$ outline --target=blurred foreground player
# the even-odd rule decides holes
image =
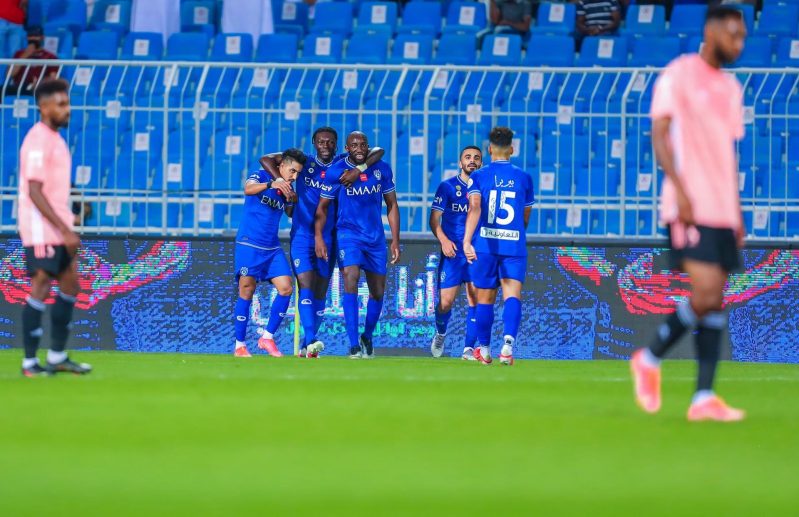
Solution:
[[[72,362],[65,351],[76,298],[79,290],[77,260],[77,252],[81,244],[79,237],[73,230],[73,216],[70,203],[71,158],[68,146],[58,130],[67,126],[70,118],[70,105],[67,82],[54,79],[42,82],[36,91],[36,98],[42,119],[30,129],[23,142],[20,153],[19,232],[25,251],[28,273],[31,279],[31,290],[22,314],[23,340],[25,355],[22,366],[22,374],[29,377],[60,372],[84,374],[91,372],[91,365]],[[51,312],[52,340],[45,367],[40,365],[36,354],[42,334],[41,322],[53,279],[59,284]]]
[[[738,190],[738,178],[734,142],[744,136],[742,88],[734,77],[721,70],[722,66],[736,61],[743,49],[746,31],[741,12],[731,7],[714,7],[708,12],[704,29],[704,45],[700,53],[682,56],[671,63],[656,81],[651,111],[653,142],[657,158],[666,175],[663,191],[661,217],[669,226],[673,265],[687,273],[691,281],[691,294],[660,327],[651,345],[633,353],[631,363],[637,402],[648,413],[658,412],[661,405],[660,380],[660,361],[681,336],[694,329],[698,366],[697,388],[687,415],[688,420],[738,421],[744,418],[744,412],[730,407],[713,392],[713,383],[720,354],[721,334],[727,323],[723,308],[723,292],[729,273],[741,267],[740,250],[743,244],[744,229]]]
[[[272,303],[266,330],[257,345],[274,357],[281,357],[273,336],[283,319],[288,308],[293,291],[292,272],[284,253],[278,236],[280,221],[284,212],[292,216],[294,205],[286,200],[284,192],[274,187],[268,173],[262,169],[249,176],[245,184],[245,201],[243,217],[236,237],[235,254],[235,273],[239,291],[239,297],[235,306],[234,321],[236,343],[234,355],[238,357],[251,357],[245,342],[253,295],[258,282],[270,281],[279,292]],[[306,155],[298,149],[290,149],[283,152],[279,170],[280,176],[286,182],[294,181],[306,162]]]

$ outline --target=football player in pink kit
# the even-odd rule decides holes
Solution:
[[[42,82],[35,92],[42,120],[29,130],[20,149],[20,181],[18,210],[19,232],[25,252],[28,272],[31,279],[31,291],[22,313],[23,341],[25,357],[22,366],[23,375],[30,377],[61,372],[83,374],[91,372],[91,366],[72,362],[65,351],[74,306],[79,289],[77,263],[77,252],[81,242],[73,228],[73,216],[70,204],[71,157],[67,144],[58,131],[69,124],[70,112],[68,85],[64,80],[55,79]],[[53,279],[58,280],[58,290],[51,312],[52,339],[45,366],[40,365],[36,356],[42,332],[41,322]]]
[[[688,331],[694,330],[698,365],[697,389],[687,415],[688,420],[738,421],[744,418],[744,412],[730,407],[713,392],[713,383],[720,354],[720,340],[727,321],[722,309],[723,293],[729,273],[741,266],[740,249],[743,244],[744,228],[738,191],[738,178],[734,142],[744,136],[742,97],[742,88],[735,78],[721,70],[722,66],[736,61],[743,49],[746,31],[741,12],[730,7],[721,6],[708,10],[704,31],[704,44],[699,54],[684,55],[669,64],[655,83],[651,112],[653,122],[652,137],[656,156],[666,175],[662,194],[661,218],[669,227],[673,266],[687,273],[691,281],[691,294],[660,327],[651,345],[633,353],[631,364],[637,402],[647,412],[654,413],[660,409],[660,361],[679,338]]]

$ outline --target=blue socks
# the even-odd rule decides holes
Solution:
[[[314,299],[314,309],[315,313],[314,330],[314,334],[318,334],[318,333],[323,321],[326,304],[326,299]]]
[[[358,334],[359,306],[358,295],[355,293],[344,293],[342,299],[346,329],[351,348],[359,347],[359,332]]]
[[[510,337],[515,341],[517,336],[521,318],[521,303],[519,299],[511,297],[506,299],[504,303],[503,322],[504,320],[504,337]]]
[[[238,297],[234,311],[234,320],[235,338],[237,342],[244,342],[246,337],[247,327],[248,325],[252,300],[246,300]]]
[[[313,342],[316,338],[316,316],[313,295],[313,291],[310,289],[300,289],[299,303],[299,307],[298,307],[300,319],[304,333],[304,340],[305,346]]]
[[[270,338],[272,337],[279,327],[289,306],[291,295],[286,296],[278,294],[272,304],[270,314],[269,320],[267,324],[266,332]]]
[[[494,319],[494,306],[491,304],[478,304],[476,308],[476,323],[477,331],[476,333],[478,341],[481,346],[490,346],[492,328]]]
[[[439,312],[439,310],[436,310],[435,321],[437,333],[440,335],[445,335],[447,331],[448,324],[451,317],[451,310],[446,312]]]
[[[465,348],[473,348],[477,339],[476,316],[476,307],[469,307],[467,313],[466,320],[465,343]]]
[[[369,339],[371,339],[381,313],[383,304],[383,299],[377,300],[370,297],[367,303],[367,309],[365,321],[364,336]]]

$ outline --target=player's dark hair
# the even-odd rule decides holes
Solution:
[[[46,99],[58,93],[68,93],[69,87],[68,83],[63,79],[58,78],[56,79],[46,79],[39,84],[35,92],[35,96],[37,104]]]
[[[305,153],[300,150],[296,148],[291,148],[283,151],[281,158],[284,163],[288,159],[297,162],[301,166],[305,166],[307,159]]]
[[[743,20],[743,14],[741,10],[729,5],[718,5],[709,8],[706,14],[705,20],[705,24],[715,21],[723,21],[730,18],[735,18],[739,20]]]
[[[320,133],[327,132],[332,133],[335,137],[337,141],[338,139],[338,135],[336,130],[331,127],[327,126],[321,126],[315,130],[312,136],[312,142],[314,142],[316,138],[316,136]]]
[[[481,153],[482,156],[482,151],[478,146],[470,145],[465,147],[461,150],[460,156],[462,157],[464,153],[468,150],[475,150]]]
[[[511,128],[499,126],[493,128],[489,134],[489,142],[494,146],[502,148],[511,147],[514,134]]]

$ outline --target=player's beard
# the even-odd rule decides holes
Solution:
[[[739,56],[733,56],[729,53],[725,52],[722,48],[718,47],[714,51],[716,60],[722,65],[729,65],[733,63],[737,60]]]

